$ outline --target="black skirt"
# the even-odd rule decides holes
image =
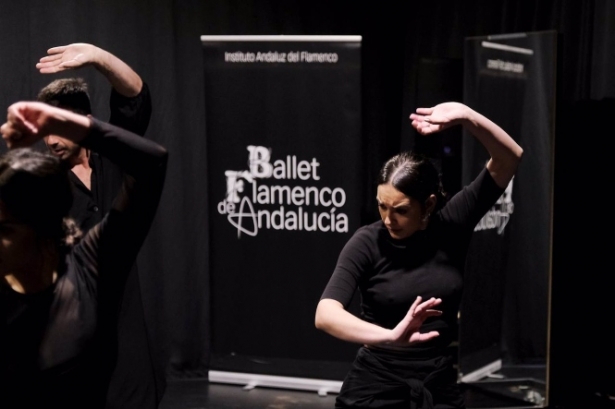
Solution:
[[[454,357],[448,354],[435,356],[425,351],[417,352],[397,352],[371,348],[361,347],[357,354],[352,367],[346,376],[339,394],[336,398],[336,408],[421,409],[464,409],[465,405],[457,380],[457,372],[454,366]]]

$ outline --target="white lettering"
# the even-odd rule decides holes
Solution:
[[[271,177],[273,170],[273,166],[269,163],[270,157],[270,150],[264,147],[260,146],[248,146],[247,148],[249,152],[249,164],[250,172],[254,177],[261,178],[267,178]]]
[[[238,238],[243,234],[256,236],[260,228],[293,231],[348,232],[348,216],[341,211],[346,202],[346,192],[340,187],[288,185],[283,184],[273,185],[266,183],[265,179],[282,180],[320,180],[319,170],[320,164],[315,157],[311,161],[298,159],[296,155],[288,155],[271,163],[271,149],[263,146],[248,145],[248,170],[237,171],[231,170],[225,171],[226,190],[224,199],[217,204],[218,213],[227,215],[228,222],[237,229]],[[278,206],[272,209],[254,209],[254,205]],[[329,210],[324,211],[323,207]]]

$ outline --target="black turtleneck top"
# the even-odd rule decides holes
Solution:
[[[451,197],[441,209],[433,214],[426,229],[415,233],[408,238],[397,240],[392,238],[381,220],[358,229],[342,249],[332,275],[320,299],[334,299],[348,307],[356,290],[361,292],[361,318],[368,322],[390,329],[394,328],[403,318],[418,295],[425,300],[432,297],[441,298],[443,303],[438,307],[444,312],[441,316],[428,318],[421,329],[422,332],[439,331],[441,335],[426,343],[418,344],[413,348],[424,350],[440,349],[449,345],[457,336],[457,315],[461,300],[464,265],[474,227],[502,194],[505,190],[497,186],[487,170],[483,169],[474,181]]]

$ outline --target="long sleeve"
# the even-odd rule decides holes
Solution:
[[[133,133],[93,118],[90,134],[81,142],[84,146],[107,158],[118,165],[126,175],[122,186],[109,213],[105,215],[102,221],[89,231],[79,245],[82,256],[93,272],[102,276],[109,275],[122,279],[134,262],[142,244],[146,237],[158,207],[165,179],[168,153],[165,148],[152,141],[140,137]]]

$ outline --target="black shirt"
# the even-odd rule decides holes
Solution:
[[[104,215],[108,212],[122,182],[122,172],[117,165],[95,152],[90,152],[89,164],[92,169],[91,180],[91,190],[87,188],[73,172],[69,172],[69,176],[74,187],[74,199],[70,214],[84,231],[86,231],[100,221]],[[151,97],[148,86],[144,81],[141,92],[134,97],[127,97],[123,96],[113,89],[110,98],[110,118],[109,123],[130,131],[143,137],[147,129],[152,111]]]
[[[0,402],[3,408],[29,408],[42,407],[65,408],[103,408],[108,374],[107,354],[101,352],[110,327],[101,323],[100,317],[108,315],[106,310],[116,308],[110,300],[116,299],[148,232],[159,202],[166,170],[167,151],[158,145],[112,125],[93,119],[93,125],[88,136],[82,143],[116,161],[127,173],[125,189],[121,189],[120,198],[101,222],[88,231],[82,240],[66,252],[58,268],[58,280],[47,289],[37,294],[20,294],[5,286],[0,286],[0,380],[2,387]]]
[[[456,335],[457,317],[463,283],[463,271],[467,252],[474,227],[505,190],[496,185],[488,171],[484,169],[475,180],[452,197],[443,208],[432,216],[427,228],[401,240],[393,240],[381,220],[359,228],[342,249],[334,271],[321,297],[337,300],[347,308],[356,289],[360,290],[362,319],[389,329],[394,328],[404,317],[418,295],[424,300],[433,297],[442,298],[442,303],[438,308],[444,312],[441,316],[429,318],[421,328],[422,332],[439,331],[440,335],[433,340],[415,345],[415,349],[440,349],[449,345]]]

